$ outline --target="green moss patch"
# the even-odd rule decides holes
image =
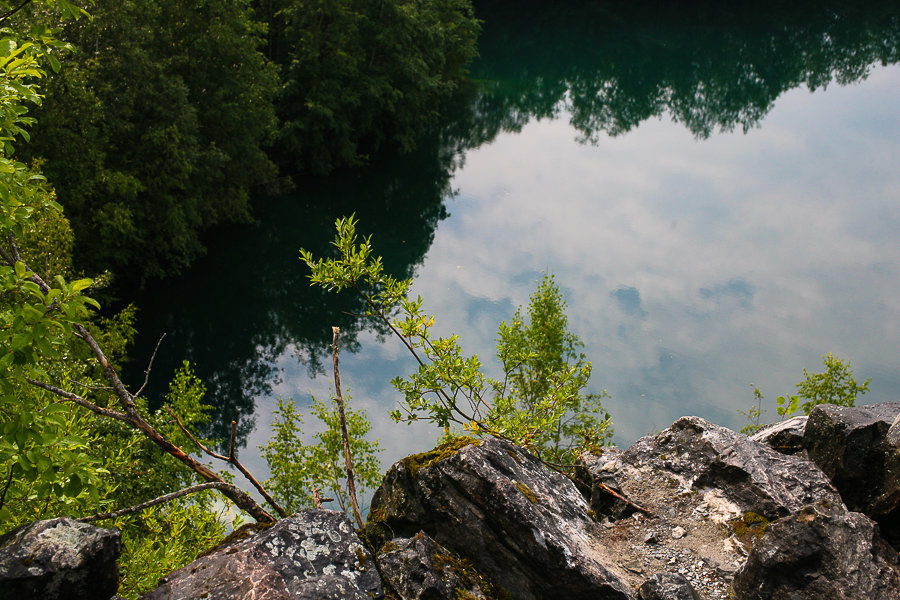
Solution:
[[[419,470],[429,467],[434,464],[457,453],[461,449],[470,445],[480,445],[482,440],[464,436],[460,436],[429,451],[408,456],[402,460],[403,465],[411,475],[415,475]]]
[[[538,499],[534,492],[527,486],[519,482],[515,482],[515,485],[519,490],[530,502],[534,504],[538,503]]]
[[[763,536],[770,521],[763,516],[753,512],[748,512],[741,517],[730,521],[729,523],[737,538],[749,549]]]

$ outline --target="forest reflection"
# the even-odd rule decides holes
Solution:
[[[567,114],[582,143],[624,134],[651,118],[668,117],[689,129],[696,138],[758,126],[782,93],[802,85],[813,91],[834,82],[843,86],[864,79],[874,65],[895,64],[900,58],[900,4],[887,1],[856,3],[830,2],[791,2],[732,3],[712,2],[665,3],[642,1],[624,3],[611,1],[552,3],[530,0],[514,3],[492,0],[478,2],[478,15],[485,23],[479,43],[480,55],[470,73],[476,84],[468,88],[467,109],[458,111],[446,134],[460,149],[478,147],[502,131],[517,132],[531,119],[554,118]]]

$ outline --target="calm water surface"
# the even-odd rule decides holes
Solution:
[[[261,204],[257,223],[212,232],[209,256],[182,280],[168,282],[141,297],[140,338],[131,379],[136,382],[161,332],[168,332],[152,374],[158,396],[177,363],[188,357],[208,384],[219,423],[238,418],[246,444],[244,458],[257,472],[265,473],[254,448],[267,440],[275,397],[292,397],[301,404],[330,392],[330,326],[338,324],[347,332],[341,372],[355,406],[367,409],[384,448],[383,464],[433,445],[437,431],[426,425],[394,425],[386,415],[399,399],[388,380],[413,368],[397,342],[383,341],[348,313],[358,309],[351,298],[334,298],[309,288],[297,249],[325,250],[335,218],[355,211],[394,273],[415,277],[414,292],[423,295],[441,333],[459,332],[463,346],[496,372],[493,356],[497,324],[526,302],[544,272],[554,273],[567,301],[571,328],[583,339],[594,370],[591,388],[612,394],[605,404],[614,419],[617,444],[628,444],[688,413],[737,429],[746,422],[737,411],[753,404],[753,383],[766,395],[764,419],[775,420],[774,398],[793,391],[805,367],[816,371],[826,351],[851,360],[858,378],[872,378],[864,403],[900,398],[900,82],[897,9],[884,5],[748,15],[712,12],[649,17],[606,5],[519,21],[492,3],[482,4],[485,31],[472,87],[457,101],[443,126],[413,155],[375,158],[371,168],[298,183],[296,194]]]

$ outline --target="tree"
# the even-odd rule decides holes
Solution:
[[[607,392],[583,394],[591,374],[591,365],[579,350],[583,345],[578,336],[569,331],[566,304],[552,275],[544,275],[527,308],[528,320],[527,325],[520,306],[509,325],[504,321],[500,326],[497,352],[505,377],[502,386],[495,388],[494,406],[487,419],[500,431],[525,432],[521,437],[529,439],[533,449],[541,458],[555,463],[572,464],[578,451],[593,449],[606,443],[611,436],[610,418],[601,405],[601,399],[609,396]],[[549,413],[555,418],[548,421],[543,416]]]
[[[431,333],[435,318],[423,312],[423,299],[408,297],[412,279],[398,280],[385,273],[381,257],[374,257],[370,238],[359,242],[356,235],[356,220],[352,217],[336,221],[337,233],[333,242],[338,258],[316,259],[308,251],[300,250],[301,259],[311,270],[310,283],[338,292],[349,288],[361,296],[367,307],[366,315],[374,319],[400,340],[418,363],[418,369],[407,378],[397,377],[391,382],[404,395],[400,407],[391,413],[396,422],[424,419],[446,430],[455,426],[479,435],[493,435],[523,445],[549,461],[569,460],[583,450],[591,449],[611,436],[608,414],[597,418],[599,396],[581,394],[590,374],[590,366],[576,350],[581,342],[567,330],[561,298],[552,278],[546,278],[533,298],[529,311],[532,322],[527,328],[522,325],[520,311],[512,325],[501,325],[498,353],[505,373],[502,380],[494,380],[484,375],[478,356],[465,356],[456,336],[434,338]]]

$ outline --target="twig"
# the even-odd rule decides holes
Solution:
[[[163,333],[157,343],[148,363],[148,365],[145,371],[145,377],[143,382],[141,386],[133,395],[134,398],[138,398],[148,383],[150,372],[152,368],[153,363],[161,344],[167,333]]]
[[[225,456],[212,451],[199,441],[186,427],[170,407],[166,406],[165,408],[176,422],[179,427],[198,448],[208,455],[216,459],[224,461],[236,467],[244,476],[276,511],[280,517],[286,517],[290,515],[276,502],[262,485],[258,481],[243,465],[237,458],[235,454],[236,422],[232,420],[232,430],[230,444],[229,456]]]
[[[626,503],[627,505],[632,507],[639,511],[643,512],[649,515],[652,514],[650,510],[635,503],[604,484],[600,482],[596,483],[597,488],[614,497]]]
[[[155,498],[146,502],[113,512],[107,513],[101,513],[86,517],[75,519],[81,522],[90,522],[109,519],[115,519],[122,516],[140,511],[150,507],[170,501],[183,496],[209,489],[217,489],[221,490],[232,489],[239,489],[232,484],[224,482],[209,482],[192,486]]]
[[[209,449],[204,445],[186,428],[177,415],[169,406],[164,406],[165,409],[175,420],[177,424],[193,443],[197,446],[205,453],[217,459],[228,462],[228,457],[219,454]]]
[[[333,335],[332,350],[333,348],[333,362],[335,386],[335,395],[338,407],[346,466],[348,489],[352,505],[355,518],[360,529],[364,529],[365,525],[360,512],[357,499],[355,486],[353,465],[349,445],[349,437],[346,420],[344,404],[341,389],[338,359],[339,341],[340,327],[332,327]]]

